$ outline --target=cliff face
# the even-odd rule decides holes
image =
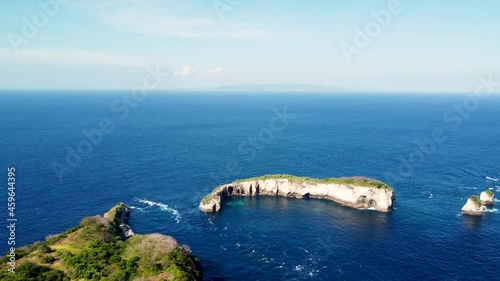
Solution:
[[[130,208],[124,204],[120,203],[114,207],[104,214],[104,218],[111,222],[113,222],[115,226],[119,227],[121,231],[121,236],[124,241],[135,234],[129,225],[127,225],[130,212]]]
[[[243,181],[220,186],[202,200],[200,204],[199,209],[204,212],[216,212],[220,211],[222,201],[226,198],[233,196],[253,196],[257,195],[280,196],[294,198],[314,198],[331,200],[345,206],[360,209],[370,209],[385,212],[390,211],[395,197],[392,189],[388,187],[366,186],[359,184],[319,182],[316,180],[307,181],[307,180],[300,181],[284,178],[278,178],[276,179],[270,179]]]
[[[488,190],[487,191],[483,191],[480,195],[480,199],[482,204],[486,206],[492,206],[494,203],[494,194],[492,191]]]
[[[468,199],[465,205],[463,206],[462,211],[463,214],[477,216],[483,216],[483,211],[485,207],[481,205],[480,198],[476,195]]]

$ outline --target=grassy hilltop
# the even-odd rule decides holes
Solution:
[[[120,224],[126,205],[118,204],[103,216],[85,217],[78,226],[69,229],[63,233],[49,237],[43,242],[37,242],[31,245],[16,249],[16,268],[14,274],[7,271],[9,258],[5,255],[0,261],[0,280],[27,281],[98,280],[110,281],[145,280],[180,280],[184,281],[201,280],[201,273],[198,258],[192,255],[187,247],[179,246],[176,240],[169,236],[159,234],[141,235],[134,235],[126,240]]]

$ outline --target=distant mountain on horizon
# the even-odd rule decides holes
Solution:
[[[320,91],[324,92],[345,90],[344,89],[337,87],[323,85],[307,84],[295,84],[291,83],[281,84],[257,84],[247,83],[245,84],[229,85],[225,85],[216,87],[208,88],[198,88],[195,90],[220,91]]]

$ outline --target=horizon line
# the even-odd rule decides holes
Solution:
[[[151,93],[171,93],[175,92],[194,93],[271,93],[279,93],[283,94],[290,93],[307,93],[330,94],[410,94],[474,94],[474,90],[468,91],[437,90],[245,90],[247,89],[237,90],[211,89],[158,89],[149,91]],[[60,92],[64,91],[71,92],[114,92],[131,91],[131,88],[108,88],[84,89],[62,88],[24,88],[2,89],[0,87],[0,94],[4,94],[7,92],[34,92],[38,91],[43,92]],[[493,92],[492,95],[500,94],[500,92]]]

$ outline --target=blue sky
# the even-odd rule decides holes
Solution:
[[[478,76],[490,74],[500,75],[500,2],[492,0],[476,1],[463,1],[400,0],[397,14],[388,9],[388,5],[397,0],[345,1],[320,0],[312,1],[244,0],[240,1],[218,0],[153,0],[131,1],[26,0],[28,1],[2,1],[0,33],[0,89],[30,88],[59,89],[126,89],[137,85],[144,75],[146,66],[159,64],[171,74],[161,87],[166,89],[208,87],[249,83],[260,84],[315,84],[355,91],[474,91]],[[372,23],[378,24],[380,29],[369,36],[369,44],[360,48],[354,43],[357,30],[365,30]],[[59,3],[49,11],[55,11],[45,23],[35,22],[47,13],[40,3]],[[381,11],[390,14],[390,21],[385,26],[372,15]],[[357,48],[357,52],[348,61],[342,47],[347,45]],[[25,36],[26,22],[36,25],[34,35]]]

